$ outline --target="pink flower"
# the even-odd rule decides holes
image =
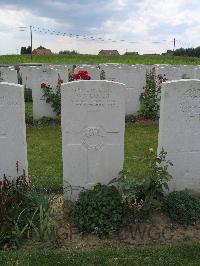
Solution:
[[[46,84],[44,83],[42,83],[41,86],[42,89],[45,89],[46,88]]]

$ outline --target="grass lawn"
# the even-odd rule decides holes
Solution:
[[[72,251],[55,252],[51,251],[41,251],[28,253],[22,252],[0,252],[0,265],[2,266],[6,265],[11,266],[17,265],[21,266],[34,265],[32,266],[69,265],[77,266],[92,265],[160,265],[199,265],[200,244],[181,244],[183,245],[140,248],[114,249],[107,248],[107,249],[95,249],[80,251],[82,250]]]
[[[109,56],[87,55],[81,54],[83,55],[60,55],[40,56],[34,55],[32,59],[27,55],[4,55],[0,56],[0,64],[9,64],[32,63],[40,63],[63,64],[87,64],[110,63],[114,63],[135,64],[184,64],[188,65],[192,64],[196,65],[200,64],[200,58],[172,56],[150,55],[143,55],[123,56],[125,55],[119,56]]]
[[[61,147],[61,131],[60,126],[41,126],[33,127],[27,126],[27,135],[28,153],[29,169],[29,173],[32,177],[32,183],[38,186],[47,187],[53,189],[58,189],[62,188],[62,170]],[[125,167],[129,169],[136,174],[144,168],[144,163],[140,162],[137,158],[135,160],[131,159],[143,155],[148,151],[149,147],[156,149],[157,143],[158,125],[153,123],[151,124],[127,124],[125,134]]]

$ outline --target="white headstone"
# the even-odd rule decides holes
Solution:
[[[173,178],[170,182],[170,190],[181,190],[187,188],[200,188],[200,114],[200,80],[185,80],[181,80],[163,83],[162,87],[159,130],[158,147],[158,152],[163,148],[167,153],[167,157],[174,165],[168,169]]]
[[[27,173],[27,158],[26,137],[25,116],[24,93],[24,89],[22,85],[14,84],[10,84],[3,81],[0,85],[0,178],[1,180],[4,174],[8,177],[13,178],[17,176],[16,166],[17,160],[19,163],[19,171],[18,175],[22,175],[24,169]]]
[[[86,188],[93,184],[98,182],[107,183],[113,178],[117,177],[123,167],[124,153],[124,138],[125,116],[125,88],[124,84],[106,81],[83,81],[72,82],[62,85],[62,113],[61,117],[62,131],[62,145],[63,165],[64,187],[69,184],[74,188],[79,190],[73,192],[72,198],[74,198],[83,186]]]
[[[6,82],[18,84],[17,71],[18,70],[11,69],[13,68],[5,67],[0,67],[0,82]]]
[[[44,95],[44,92],[42,88],[41,89],[41,84],[44,83],[47,85],[51,85],[49,86],[54,90],[55,90],[58,82],[59,75],[59,71],[52,68],[43,67],[39,68],[34,68],[30,69],[31,79],[30,85],[31,85],[33,101],[33,118],[35,119],[39,119],[45,116],[54,118],[56,115],[53,111],[52,106],[48,103],[46,103],[46,98],[42,95]]]
[[[105,74],[106,80],[120,82],[120,83],[124,83],[126,87],[125,98],[126,114],[134,114],[138,112],[140,108],[140,104],[139,99],[142,92],[143,86],[145,85],[146,79],[146,71],[147,67],[144,65],[131,65],[111,64],[102,64],[100,65],[101,69],[105,71]]]
[[[167,79],[170,81],[174,80],[183,79],[192,79],[196,78],[195,75],[195,66],[185,65],[168,65],[162,64],[164,65],[155,65],[155,71],[156,75],[160,74],[163,75],[165,74]]]
[[[59,77],[62,81],[63,80],[64,83],[68,82],[68,66],[66,65],[53,65],[52,68],[56,69],[59,75]]]

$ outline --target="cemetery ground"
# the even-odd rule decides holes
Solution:
[[[140,233],[135,233],[125,229],[120,236],[114,236],[110,238],[100,238],[89,235],[85,237],[77,233],[76,229],[67,227],[69,224],[66,217],[63,213],[62,206],[62,173],[61,150],[61,130],[59,124],[52,124],[44,121],[34,126],[27,124],[27,137],[29,168],[29,173],[32,177],[31,182],[36,186],[48,188],[55,195],[53,199],[54,215],[62,237],[56,242],[41,242],[33,239],[23,242],[18,251],[0,252],[0,265],[96,265],[167,265],[198,265],[199,259],[200,245],[193,242],[198,242],[198,230],[200,225],[191,226],[186,230],[182,227],[172,223],[166,216],[159,211],[154,212],[145,222],[141,223]],[[145,166],[137,158],[145,154],[149,147],[156,149],[157,145],[158,124],[154,122],[149,123],[141,122],[139,123],[127,123],[125,133],[125,167],[133,171],[137,174]],[[26,105],[26,116],[28,111],[31,117],[31,104]]]
[[[120,235],[113,235],[113,237],[100,239],[96,236],[90,235],[83,237],[71,223],[68,214],[69,210],[69,206],[65,206],[63,202],[62,190],[63,184],[62,164],[61,131],[59,122],[53,122],[43,118],[40,122],[34,125],[27,124],[27,142],[28,150],[29,172],[32,185],[39,189],[46,189],[50,195],[52,207],[52,216],[58,231],[59,241],[56,243],[46,242],[46,243],[31,239],[22,243],[20,250],[25,251],[36,250],[40,249],[44,250],[53,249],[62,250],[63,248],[72,249],[82,248],[81,249],[104,247],[122,247],[129,246],[165,244],[191,241],[198,242],[200,238],[199,230],[200,223],[190,226],[186,229],[179,225],[172,223],[168,216],[162,211],[159,204],[151,214],[137,223],[127,227],[121,231]],[[124,166],[131,178],[138,178],[145,170],[145,162],[141,160],[150,149],[153,149],[156,153],[158,129],[158,123],[151,121],[140,121],[133,123],[126,123],[125,132],[125,159]],[[32,103],[26,103],[26,118],[32,116]]]
[[[200,64],[200,60],[199,58],[175,56],[150,55],[133,55],[109,56],[89,55],[80,54],[76,55],[59,55],[41,56],[33,55],[32,60],[30,55],[6,55],[0,56],[0,64],[10,64],[35,63],[39,63],[60,64],[90,64],[111,63],[134,64],[164,64],[187,65],[196,65]]]
[[[59,124],[44,124],[44,122],[35,126],[27,125],[27,137],[29,168],[29,173],[32,177],[31,182],[36,186],[47,188],[51,190],[50,194],[54,193],[53,202],[54,214],[61,237],[58,242],[41,242],[33,239],[23,242],[18,251],[0,252],[0,265],[88,265],[159,265],[198,265],[199,259],[200,245],[193,242],[198,242],[198,237],[199,224],[195,226],[191,226],[186,229],[176,224],[172,224],[168,217],[159,211],[156,211],[142,223],[139,229],[141,232],[134,232],[135,228],[130,233],[129,229],[125,229],[120,236],[114,236],[110,238],[100,238],[89,235],[85,237],[77,233],[75,228],[70,229],[69,224],[66,217],[63,213],[62,202],[62,173],[61,150],[61,130]],[[137,173],[145,166],[137,158],[145,154],[149,147],[156,149],[157,145],[158,124],[154,122],[148,123],[143,122],[139,123],[127,123],[125,133],[125,167]],[[25,107],[31,116],[31,104]]]
[[[33,259],[37,258],[38,265],[64,264],[69,263],[76,265],[92,265],[96,264],[115,265],[166,264],[197,265],[200,235],[200,199],[198,194],[189,195],[182,191],[184,198],[186,209],[182,209],[180,198],[171,198],[171,204],[168,210],[164,209],[168,196],[153,202],[148,190],[145,190],[145,184],[141,188],[139,179],[146,177],[149,182],[151,175],[144,175],[151,173],[153,178],[161,179],[157,171],[155,162],[159,162],[156,157],[158,130],[158,123],[150,120],[143,120],[126,123],[125,130],[125,157],[123,177],[125,184],[130,185],[127,181],[134,180],[128,190],[128,194],[136,186],[143,196],[142,201],[137,201],[138,194],[133,195],[135,200],[122,205],[124,193],[122,193],[120,200],[116,201],[115,191],[120,194],[115,187],[110,195],[102,196],[99,201],[106,205],[94,205],[93,198],[88,198],[79,217],[80,221],[84,216],[85,206],[88,210],[91,202],[97,209],[93,208],[94,213],[87,214],[85,219],[90,220],[89,215],[100,218],[102,212],[105,218],[110,207],[114,206],[117,213],[123,205],[123,214],[127,214],[128,221],[125,225],[120,217],[120,231],[110,234],[113,230],[109,227],[109,235],[99,234],[78,233],[78,229],[71,220],[70,210],[71,205],[63,200],[63,184],[61,134],[60,119],[43,118],[38,121],[33,121],[32,114],[32,103],[26,103],[26,123],[29,169],[31,183],[30,190],[33,185],[42,201],[46,194],[49,199],[50,206],[43,210],[43,205],[36,209],[40,226],[36,227],[31,219],[28,223],[28,228],[27,239],[20,238],[21,233],[18,227],[13,228],[13,235],[16,239],[15,244],[10,246],[5,241],[4,251],[10,250],[6,258],[4,253],[0,253],[0,265],[4,263],[8,265],[37,265]],[[156,161],[145,161],[143,157],[153,155]],[[150,209],[145,210],[145,199],[150,203]],[[174,220],[169,218],[169,212],[173,209]],[[177,220],[175,218],[179,207],[181,211]],[[96,228],[105,232],[100,223]],[[180,218],[187,224],[178,224]],[[86,192],[93,193],[95,186]],[[114,222],[109,224],[109,219],[106,226],[114,226]],[[20,204],[13,202],[17,210]],[[89,222],[85,220],[83,224],[84,226]],[[11,250],[19,249],[19,253]],[[28,213],[31,205],[27,206]],[[107,190],[112,186],[105,186]],[[18,219],[14,225],[18,226]],[[167,173],[162,172],[166,178]],[[147,167],[154,165],[152,169]],[[154,185],[154,192],[156,191],[156,186]],[[102,209],[96,206],[103,206]],[[122,212],[118,215],[122,217]]]
[[[29,265],[37,266],[46,265],[71,265],[75,266],[94,265],[199,265],[199,260],[200,244],[194,244],[190,245],[188,244],[183,244],[175,246],[166,246],[142,248],[130,248],[113,249],[109,248],[103,249],[77,250],[71,250],[63,252],[46,251],[24,252],[18,252],[0,253],[0,265],[2,266],[7,265],[11,266],[18,265],[22,266]]]

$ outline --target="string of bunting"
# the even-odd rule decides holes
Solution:
[[[32,30],[35,32],[43,34],[59,36],[74,38],[82,40],[93,41],[104,42],[123,43],[128,43],[132,44],[141,43],[141,41],[128,41],[124,39],[116,40],[117,39],[107,38],[97,37],[85,35],[69,33],[43,28],[36,26],[32,26]],[[173,41],[174,40],[170,40],[162,39],[164,40],[156,41],[150,41],[151,43],[156,44],[172,43]],[[147,41],[142,41],[145,42]]]

